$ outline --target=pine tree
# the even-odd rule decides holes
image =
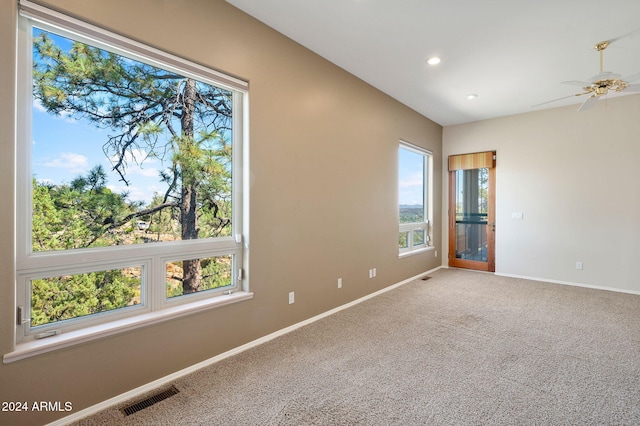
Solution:
[[[73,42],[71,49],[65,50],[56,42],[57,38],[39,30],[34,39],[34,95],[49,113],[70,115],[87,120],[97,127],[110,130],[103,147],[106,156],[112,160],[113,169],[127,185],[127,167],[131,161],[142,163],[149,158],[158,158],[170,162],[169,171],[163,172],[161,178],[168,186],[160,201],[149,207],[130,211],[124,201],[105,189],[101,170],[95,170],[83,181],[74,182],[59,198],[59,202],[73,204],[88,189],[92,198],[79,203],[89,203],[88,210],[74,212],[86,222],[73,230],[52,224],[50,229],[34,228],[34,240],[61,229],[64,235],[59,243],[64,248],[89,240],[91,246],[123,236],[123,229],[133,218],[144,217],[170,210],[174,212],[180,225],[180,239],[187,240],[207,236],[226,235],[230,234],[230,171],[231,149],[225,137],[231,131],[232,115],[232,92],[199,81],[78,42]],[[199,259],[183,261],[184,275],[182,280],[183,294],[202,290],[202,268]],[[147,158],[136,158],[133,152],[146,152]],[[107,210],[117,205],[112,215],[108,215]]]

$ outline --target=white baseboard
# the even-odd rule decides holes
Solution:
[[[480,271],[468,269],[463,269],[470,272],[494,274],[494,275],[540,282],[545,282],[555,284],[579,287],[600,290],[610,291],[628,294],[640,295],[640,291],[611,287],[590,285],[581,283],[566,281],[544,278],[533,276],[529,276],[497,272],[492,272]],[[443,265],[439,269],[455,269],[457,268],[452,268],[447,265]]]
[[[529,276],[524,276],[520,275],[503,273],[495,272],[495,275],[513,278],[524,279],[533,281],[546,282],[556,284],[572,286],[579,287],[623,293],[638,295],[640,295],[640,291],[632,290],[601,286],[590,285],[581,283],[558,280]]]
[[[442,266],[435,268],[382,289],[298,323],[292,325],[223,353],[134,389],[72,414],[49,424],[52,426],[59,426],[66,425],[97,413],[108,408],[163,386],[205,367],[209,366],[227,358],[262,344],[326,317],[353,306],[415,280],[421,278],[442,268]]]

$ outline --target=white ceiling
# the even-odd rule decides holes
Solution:
[[[595,43],[619,37],[604,53],[604,69],[626,76],[640,73],[640,0],[316,0],[226,0],[232,4],[443,126],[462,123],[582,102],[585,97],[574,97],[535,108],[530,106],[580,92],[580,87],[560,84],[569,80],[587,80],[599,73],[599,54],[592,47]],[[425,60],[434,55],[441,57],[442,61],[438,66],[427,65]],[[467,100],[465,96],[472,93],[479,95],[475,100]],[[599,101],[595,108],[606,108],[606,102]]]

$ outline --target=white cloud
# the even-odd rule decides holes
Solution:
[[[160,193],[161,188],[153,185],[147,188],[141,188],[136,186],[116,185],[107,185],[107,188],[116,193],[120,193],[127,192],[129,196],[128,199],[134,201],[142,201],[147,204],[151,202],[155,193]]]
[[[32,105],[35,110],[41,112],[49,114],[53,117],[61,118],[62,119],[69,123],[76,123],[76,121],[71,117],[73,112],[69,111],[62,111],[57,115],[48,112],[39,99],[34,98]]]
[[[127,175],[139,175],[152,178],[158,178],[159,174],[159,170],[155,165],[161,165],[161,163],[157,158],[148,156],[147,152],[141,149],[134,149],[125,153],[124,161],[127,165],[126,170]],[[117,156],[112,156],[110,159],[111,164],[115,164],[119,161]]]
[[[51,160],[42,164],[47,167],[48,167],[65,169],[75,173],[80,173],[89,170],[88,158],[83,155],[75,153],[61,153],[58,157]]]
[[[138,164],[143,163],[147,165],[150,164],[156,164],[160,162],[157,158],[148,156],[148,154],[145,150],[137,148],[137,149],[128,150],[125,152],[124,161],[128,164]],[[119,160],[117,155],[113,155],[110,159],[111,163],[115,163]]]
[[[39,99],[34,98],[33,103],[33,108],[41,112],[47,112],[43,105],[42,104]]]
[[[424,182],[422,173],[418,172],[407,176],[403,176],[400,181],[400,188],[409,188],[422,187]]]
[[[133,149],[125,153],[125,158],[127,162],[132,162],[139,163],[143,161],[147,163],[151,162],[152,163],[157,161],[153,158],[148,158],[148,155],[146,151],[138,148],[137,149]]]
[[[419,172],[404,176],[400,177],[399,188],[399,203],[408,205],[415,204],[422,204],[424,196],[423,191],[424,186],[423,175],[421,172]]]
[[[133,169],[136,171],[133,173],[137,173],[143,176],[153,178],[158,178],[159,176],[159,170],[156,168],[140,168],[138,169]]]

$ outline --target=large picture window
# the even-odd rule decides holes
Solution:
[[[430,246],[431,238],[429,225],[430,207],[430,187],[431,183],[430,174],[432,157],[430,152],[406,142],[401,142],[399,148],[399,249],[400,255],[411,254],[426,249]]]
[[[23,1],[20,22],[19,108],[18,173],[17,297],[19,342],[196,302],[247,290],[243,248],[245,238],[242,175],[245,153],[243,149],[244,105],[247,94],[247,83]]]

